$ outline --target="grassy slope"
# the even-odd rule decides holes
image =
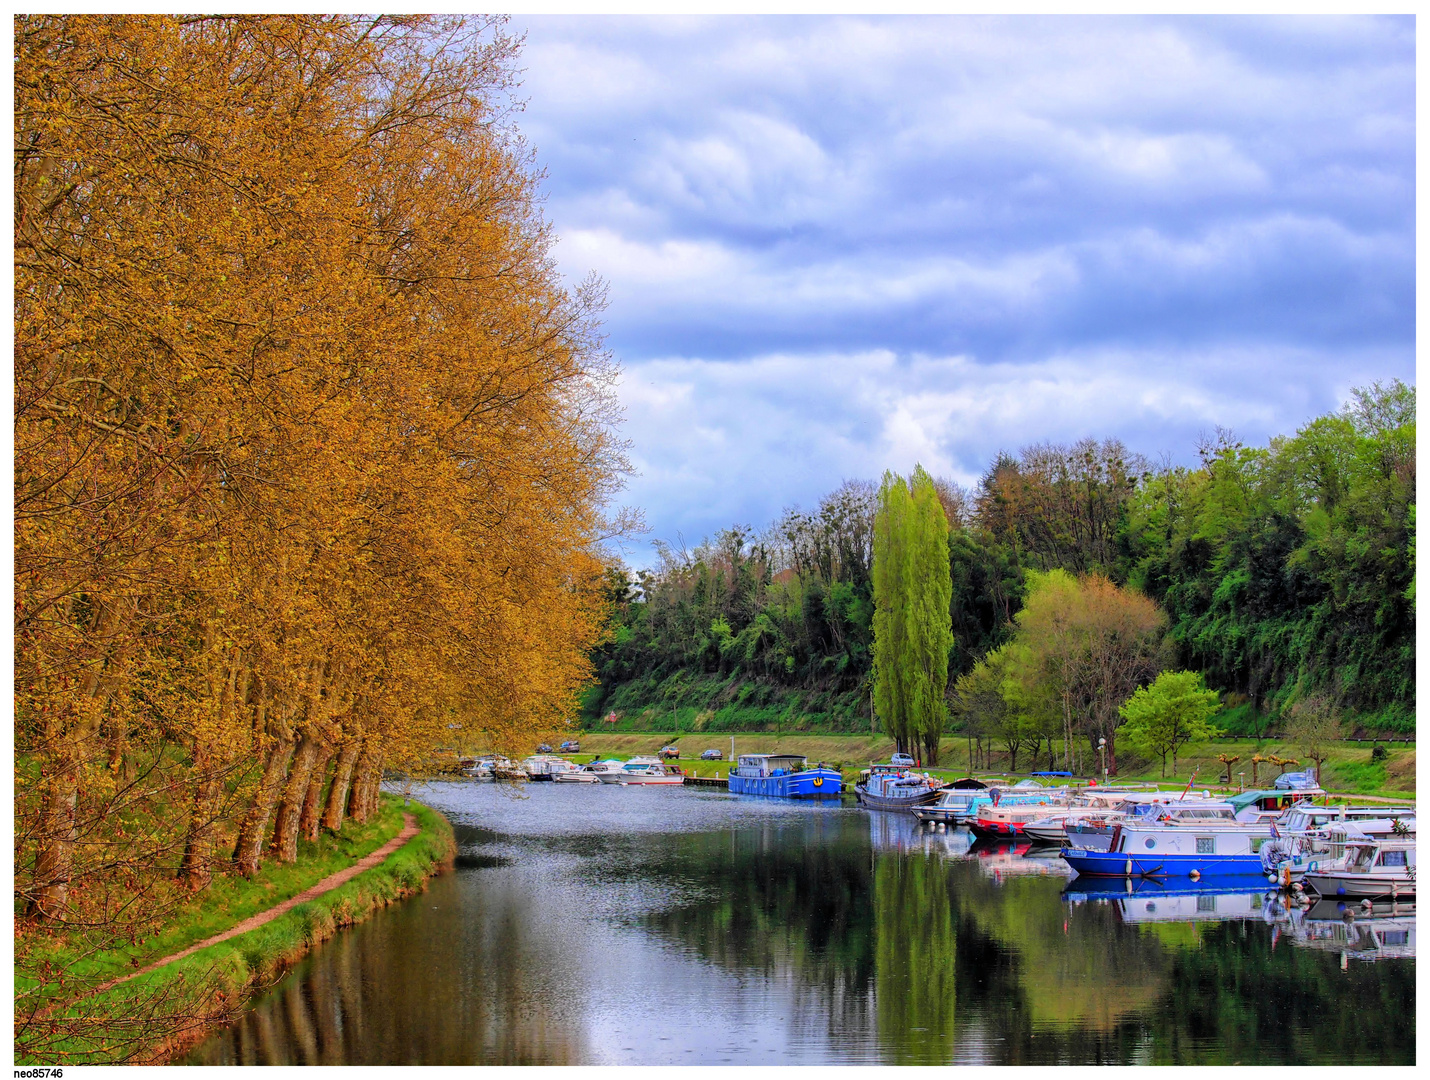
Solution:
[[[1370,764],[1370,744],[1341,743],[1324,766],[1324,786],[1331,791],[1413,798],[1415,791],[1415,749],[1392,748],[1385,763]],[[780,734],[756,732],[735,734],[736,753],[791,752],[834,764],[843,763],[851,775],[870,761],[888,760],[894,743],[882,735]],[[671,742],[682,749],[681,765],[702,775],[725,774],[729,762],[698,762],[698,753],[709,748],[720,749],[726,759],[730,751],[730,733],[583,733],[581,761],[594,755],[626,757],[652,753]],[[1237,774],[1244,771],[1247,786],[1251,786],[1251,755],[1301,757],[1295,746],[1286,742],[1220,739],[1187,749],[1178,759],[1176,771],[1169,766],[1167,784],[1185,783],[1197,767],[1197,787],[1215,786],[1225,772],[1216,754],[1238,755],[1243,759],[1232,768],[1232,784],[1237,784]],[[967,743],[956,736],[944,740],[938,773],[950,776],[968,773]],[[1119,779],[1125,781],[1162,781],[1160,762],[1124,760]],[[1047,767],[1046,758],[1034,766],[1024,753],[1019,760],[1020,771]],[[993,767],[1007,769],[1007,754],[994,754]],[[1266,785],[1277,771],[1268,765],[1261,770],[1261,781]]]
[[[450,861],[454,851],[451,827],[441,815],[415,802],[409,806],[422,831],[387,859],[338,888],[257,929],[215,945],[62,1010],[59,1015],[85,1018],[76,1037],[46,1048],[44,1062],[84,1063],[114,1060],[117,1055],[140,1062],[161,1060],[200,1039],[212,1026],[232,1020],[252,996],[273,982],[285,969],[340,928],[360,921],[374,910],[421,889],[426,879]],[[345,825],[342,835],[306,845],[309,858],[291,866],[269,865],[252,880],[221,878],[161,934],[134,947],[77,962],[67,976],[89,974],[94,981],[180,950],[293,896],[376,849],[398,832],[402,822],[402,800],[386,794],[379,814],[364,826]],[[128,1034],[134,1013],[151,1014],[137,1035]],[[62,943],[52,946],[55,960],[62,960]],[[16,1062],[27,1060],[17,1047]]]
[[[662,678],[647,676],[608,686],[595,686],[584,695],[581,725],[588,731],[617,732],[675,731],[697,733],[788,732],[860,734],[870,728],[868,696],[857,692],[782,687],[763,680],[680,670]],[[1235,738],[1255,738],[1279,725],[1275,717],[1244,703],[1219,712],[1215,723]],[[1400,723],[1387,725],[1387,713],[1347,714],[1347,732],[1401,731]],[[612,725],[604,721],[612,712],[619,718]]]

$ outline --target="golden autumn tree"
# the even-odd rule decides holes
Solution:
[[[383,764],[421,759],[457,722],[512,748],[572,712],[601,624],[598,539],[626,466],[613,430],[612,366],[599,337],[600,287],[565,288],[550,259],[552,237],[537,209],[538,169],[505,110],[518,44],[497,20],[315,16],[124,16],[16,17],[15,285],[16,897],[35,919],[101,925],[120,917],[116,890],[149,898],[123,907],[123,919],[152,918],[170,886],[200,887],[225,867],[252,874],[265,856],[294,860],[299,839],[374,811]]]

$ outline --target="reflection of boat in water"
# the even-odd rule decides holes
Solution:
[[[1026,840],[999,840],[977,839],[967,853],[984,874],[999,882],[1012,877],[1038,876],[1069,877],[1072,873],[1055,851],[1039,847]]]
[[[924,775],[911,772],[910,768],[888,764],[876,764],[862,774],[860,782],[855,785],[856,798],[859,804],[871,809],[902,811],[910,811],[913,807],[935,802],[942,789]]]
[[[1304,911],[1292,909],[1287,920],[1292,939],[1297,945],[1341,953],[1343,968],[1348,959],[1370,960],[1415,958],[1415,903],[1384,901],[1366,907],[1361,904],[1327,899],[1319,901]]]
[[[1065,888],[1063,896],[1069,903],[1078,904],[1090,901],[1111,902],[1117,906],[1124,923],[1223,921],[1241,919],[1264,918],[1267,892],[1263,884],[1229,889],[1224,883],[1199,889],[1182,881],[1172,885],[1146,879],[1116,879],[1079,877]]]
[[[737,767],[730,771],[728,783],[731,793],[788,798],[836,798],[841,793],[842,777],[839,772],[821,765],[814,768],[807,767],[807,758],[799,755],[749,754],[739,756]]]
[[[967,831],[952,827],[928,829],[908,814],[869,814],[871,846],[877,851],[918,852],[938,857],[961,859],[967,855],[974,840]]]

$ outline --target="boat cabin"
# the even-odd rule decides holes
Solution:
[[[808,759],[802,755],[780,754],[744,754],[738,756],[737,775],[744,777],[763,777],[782,776],[803,771]]]
[[[1311,801],[1317,796],[1325,794],[1320,787],[1298,789],[1250,790],[1228,797],[1227,801],[1234,806],[1238,820],[1255,822],[1265,817],[1275,817],[1299,803]]]

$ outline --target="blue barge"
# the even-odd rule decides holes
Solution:
[[[1263,876],[1259,848],[1272,837],[1270,826],[1247,825],[1228,819],[1175,823],[1121,823],[1114,826],[1108,850],[1098,851],[1068,847],[1062,848],[1062,858],[1080,875],[1128,878],[1147,877],[1206,879],[1232,877]]]
[[[806,757],[795,755],[760,754],[739,755],[737,767],[730,771],[728,781],[731,793],[790,798],[837,798],[842,792],[842,777],[839,771],[821,765],[809,769]]]

